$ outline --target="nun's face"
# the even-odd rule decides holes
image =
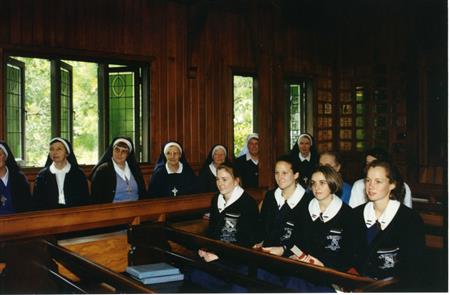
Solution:
[[[6,166],[6,162],[7,158],[3,150],[1,148],[0,150],[0,169],[2,169]]]
[[[67,158],[67,152],[65,148],[64,144],[58,141],[56,141],[50,145],[50,157],[53,162],[60,163],[64,162]]]
[[[165,155],[167,162],[170,166],[178,166],[180,158],[181,158],[181,153],[179,149],[175,146],[170,146],[167,151]]]
[[[115,163],[119,165],[124,165],[129,153],[129,151],[127,147],[122,147],[118,145],[115,145],[113,149],[113,154],[112,156]]]
[[[223,163],[224,163],[225,159],[225,152],[221,149],[217,149],[214,153],[212,158],[213,158],[214,165],[217,166]]]
[[[249,140],[247,145],[248,147],[249,153],[254,156],[257,156],[259,152],[259,143],[258,139],[253,138]]]
[[[307,137],[304,136],[300,138],[298,145],[299,145],[299,149],[301,153],[301,154],[306,156],[309,155],[311,146],[311,142],[310,141]]]

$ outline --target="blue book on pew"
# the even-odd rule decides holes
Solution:
[[[143,265],[129,266],[126,268],[126,272],[139,279],[164,276],[171,275],[176,275],[180,274],[179,269],[167,263],[162,262],[160,263],[149,264]]]
[[[160,276],[154,277],[149,277],[141,279],[139,280],[144,284],[154,284],[168,282],[180,281],[184,280],[184,274],[180,273],[179,274],[169,275]]]

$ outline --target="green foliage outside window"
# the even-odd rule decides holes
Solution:
[[[44,166],[48,151],[48,143],[51,138],[51,115],[50,97],[51,89],[50,62],[46,59],[15,57],[17,59],[25,63],[25,104],[26,114],[25,147],[26,159],[25,166]],[[77,159],[80,164],[96,164],[98,157],[98,95],[97,64],[92,63],[69,61],[64,61],[73,66],[73,108],[74,112],[73,139],[72,143]],[[67,105],[66,101],[63,105]]]
[[[254,98],[253,89],[253,77],[234,76],[234,138],[234,155],[238,156],[240,152],[245,145],[248,134],[253,133],[253,96]]]

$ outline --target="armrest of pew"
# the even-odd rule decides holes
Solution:
[[[282,273],[288,273],[294,275],[298,275],[313,282],[324,284],[335,284],[341,287],[345,290],[354,291],[362,290],[378,281],[371,278],[360,276],[338,271],[330,268],[317,266],[282,257],[278,257],[252,249],[242,247],[207,238],[203,236],[183,231],[159,224],[154,224],[150,225],[143,225],[132,227],[129,237],[129,243],[136,249],[142,247],[147,249],[153,246],[170,252],[169,247],[154,244],[157,239],[161,244],[161,240],[174,242],[194,251],[200,248],[206,248],[216,253],[221,257],[239,262],[247,265],[251,268],[260,267],[265,268]],[[373,285],[370,289],[377,290],[395,282],[387,280],[386,284]]]
[[[72,287],[87,291],[87,293],[98,293],[100,289],[103,291],[108,290],[115,293],[153,293],[152,291],[141,284],[125,276],[110,270],[80,256],[62,247],[45,240],[40,240],[47,248],[52,258],[63,265],[78,277],[80,281],[76,283],[67,280],[66,284],[72,285]],[[66,279],[53,271],[49,270],[54,277],[62,280]]]

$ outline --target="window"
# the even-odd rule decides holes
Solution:
[[[356,141],[356,151],[364,151],[366,148],[365,144],[366,144],[365,120],[366,114],[366,92],[363,86],[357,86],[355,89],[355,119]]]
[[[147,136],[142,136],[143,130],[148,131],[148,125],[143,123],[148,116],[143,107],[148,110],[148,65],[144,63],[123,63],[115,64],[74,60],[49,59],[18,56],[11,56],[7,61],[7,101],[6,140],[10,144],[17,159],[25,166],[43,166],[47,155],[49,141],[52,137],[61,136],[71,141],[80,164],[96,164],[99,158],[114,136],[129,136],[134,140],[137,158],[142,161],[147,159]],[[147,102],[142,102],[145,95]]]
[[[331,69],[327,67],[322,69],[321,74],[317,82],[317,98],[316,115],[317,113],[316,122],[317,129],[316,127],[317,136],[316,134],[317,150],[320,152],[329,150],[333,150],[334,122],[333,114],[334,112],[333,108],[332,91],[332,80]]]
[[[234,117],[233,121],[234,125],[234,154],[236,158],[245,146],[247,137],[249,133],[257,132],[257,120],[255,104],[256,106],[256,79],[252,76],[234,75],[233,78],[234,113]]]
[[[308,98],[312,96],[312,85],[311,81],[304,79],[292,79],[285,83],[285,93],[287,93],[287,112],[289,115],[287,124],[288,136],[288,145],[290,149],[295,145],[298,139],[299,135],[305,132],[310,132],[307,127],[311,127],[312,123],[308,121],[307,113],[312,113],[312,100]]]
[[[24,128],[25,120],[24,112],[25,114],[24,103],[24,63],[17,60],[9,59],[7,62],[6,72],[7,70],[6,81],[6,136],[8,139],[8,143],[13,153],[19,162],[22,162],[24,155]]]

